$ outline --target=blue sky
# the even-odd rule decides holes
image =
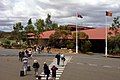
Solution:
[[[32,18],[33,22],[34,23],[36,19],[40,19],[39,18],[45,19],[47,16],[47,14],[50,14],[52,18],[51,17],[52,21],[53,21],[61,25],[68,24],[75,24],[77,23],[79,25],[95,27],[105,27],[105,13],[106,11],[110,11],[114,14],[112,15],[114,16],[106,18],[108,19],[108,24],[112,24],[111,23],[114,17],[119,16],[120,16],[120,1],[118,0],[0,0],[0,30],[5,31],[12,31],[12,26],[17,22],[22,22],[23,25],[26,26],[26,24],[29,18]],[[83,19],[77,19],[76,16],[76,12],[82,15],[83,17]]]

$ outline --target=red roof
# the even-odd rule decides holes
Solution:
[[[94,28],[94,29],[80,30],[80,32],[85,32],[89,37],[89,39],[105,39],[106,32],[105,28]],[[52,31],[48,31],[42,32],[44,33],[40,35],[42,39],[48,39],[50,35],[55,33],[55,30],[50,30]],[[107,31],[108,32],[110,32],[109,28]],[[70,36],[67,38],[72,39]],[[113,36],[115,35],[110,35]],[[119,30],[120,30],[120,29],[119,28]],[[75,31],[74,30],[74,32],[75,32]],[[109,35],[108,34],[108,36],[109,36]]]
[[[81,32],[85,32],[89,37],[89,39],[105,39],[105,28],[95,28],[95,29],[81,30],[79,31]],[[55,30],[51,30],[53,31],[49,31],[43,32],[43,36],[42,34],[41,37],[43,39],[48,39],[51,34],[54,34]],[[71,39],[70,36],[69,38]],[[74,32],[75,32],[75,31],[74,30]]]
[[[50,35],[55,33],[55,30],[50,30],[52,31],[46,31],[44,32],[40,35],[42,39],[48,39]]]
[[[81,32],[85,32],[89,37],[89,39],[105,39],[106,31],[105,33],[105,28],[96,28],[94,29],[82,30],[81,31]]]

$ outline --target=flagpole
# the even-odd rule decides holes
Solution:
[[[76,53],[78,53],[78,33],[77,30],[78,32],[77,27],[77,20],[76,22]],[[76,13],[76,18],[77,16],[77,11]]]
[[[106,25],[105,32],[106,32],[105,35],[106,35],[105,38],[105,56],[107,57],[108,56],[107,51],[107,15],[105,18]]]

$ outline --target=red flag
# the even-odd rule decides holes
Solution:
[[[110,12],[106,11],[106,16],[108,16],[112,17],[112,12]]]
[[[78,19],[79,18],[83,18],[84,17],[79,14],[77,14]]]

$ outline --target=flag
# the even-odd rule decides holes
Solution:
[[[84,17],[79,14],[77,14],[78,19],[79,18],[83,18]]]
[[[110,12],[106,11],[106,16],[110,16],[111,17],[112,16],[112,12]]]

